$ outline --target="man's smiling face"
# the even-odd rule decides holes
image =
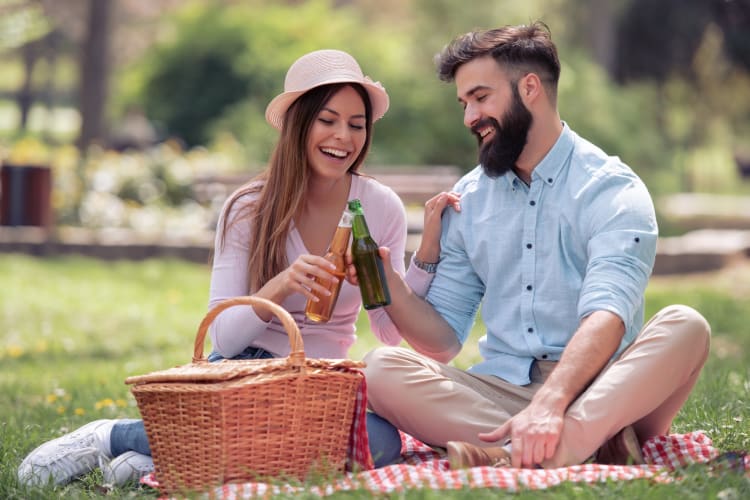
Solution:
[[[464,123],[477,137],[480,149],[478,158],[488,176],[495,177],[500,176],[514,167],[526,144],[528,133],[532,123],[532,116],[522,101],[518,91],[518,83],[511,80],[490,55],[469,61],[458,68],[455,79],[458,99],[464,109]]]

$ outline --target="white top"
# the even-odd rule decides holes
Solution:
[[[312,358],[346,358],[349,348],[356,342],[355,325],[361,306],[360,290],[344,280],[336,306],[329,322],[320,324],[308,320],[304,313],[306,298],[300,293],[291,294],[281,304],[294,318],[302,335],[306,356]],[[404,257],[407,232],[406,215],[402,202],[393,190],[371,178],[354,175],[348,199],[360,199],[371,235],[378,245],[390,248],[393,269],[404,275]],[[210,334],[214,351],[226,358],[233,358],[250,345],[262,348],[278,356],[288,356],[290,349],[288,337],[281,324],[275,317],[268,323],[259,318],[251,306],[236,306],[223,311],[211,325]],[[226,299],[248,294],[248,254],[250,250],[250,230],[252,222],[229,225],[223,250],[221,244],[221,231],[225,214],[224,210],[217,226],[213,266],[211,278],[209,308]],[[402,337],[382,307],[367,312],[372,330],[378,339],[388,345],[398,345]],[[405,277],[407,284],[420,296],[424,297],[434,275],[410,265]],[[297,229],[292,225],[287,242],[287,260],[291,263],[302,254],[309,254]],[[256,198],[256,194],[241,196],[232,208],[231,217]]]

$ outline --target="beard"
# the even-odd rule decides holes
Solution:
[[[480,141],[479,161],[486,174],[492,178],[498,177],[513,169],[527,142],[528,134],[533,121],[532,115],[522,102],[516,86],[513,86],[513,97],[510,108],[501,116],[501,123],[491,117],[482,119],[471,129]],[[494,126],[494,134],[491,140],[482,146],[479,131],[488,125]]]

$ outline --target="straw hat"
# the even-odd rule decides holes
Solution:
[[[380,119],[385,113],[389,106],[389,98],[383,86],[364,75],[355,59],[347,53],[339,50],[318,50],[302,56],[291,65],[286,75],[284,86],[284,92],[275,97],[266,108],[265,116],[267,121],[276,129],[281,130],[286,111],[297,98],[312,88],[327,84],[353,82],[362,85],[368,93],[372,107],[373,121]]]

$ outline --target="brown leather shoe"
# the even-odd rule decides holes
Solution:
[[[457,469],[484,466],[503,467],[511,465],[511,457],[507,450],[501,447],[492,447],[484,448],[476,446],[466,442],[456,441],[449,441],[446,446],[449,463],[451,469]]]
[[[645,463],[642,453],[641,447],[635,432],[632,426],[627,426],[604,443],[595,454],[594,461],[601,464],[620,465],[640,465]]]

